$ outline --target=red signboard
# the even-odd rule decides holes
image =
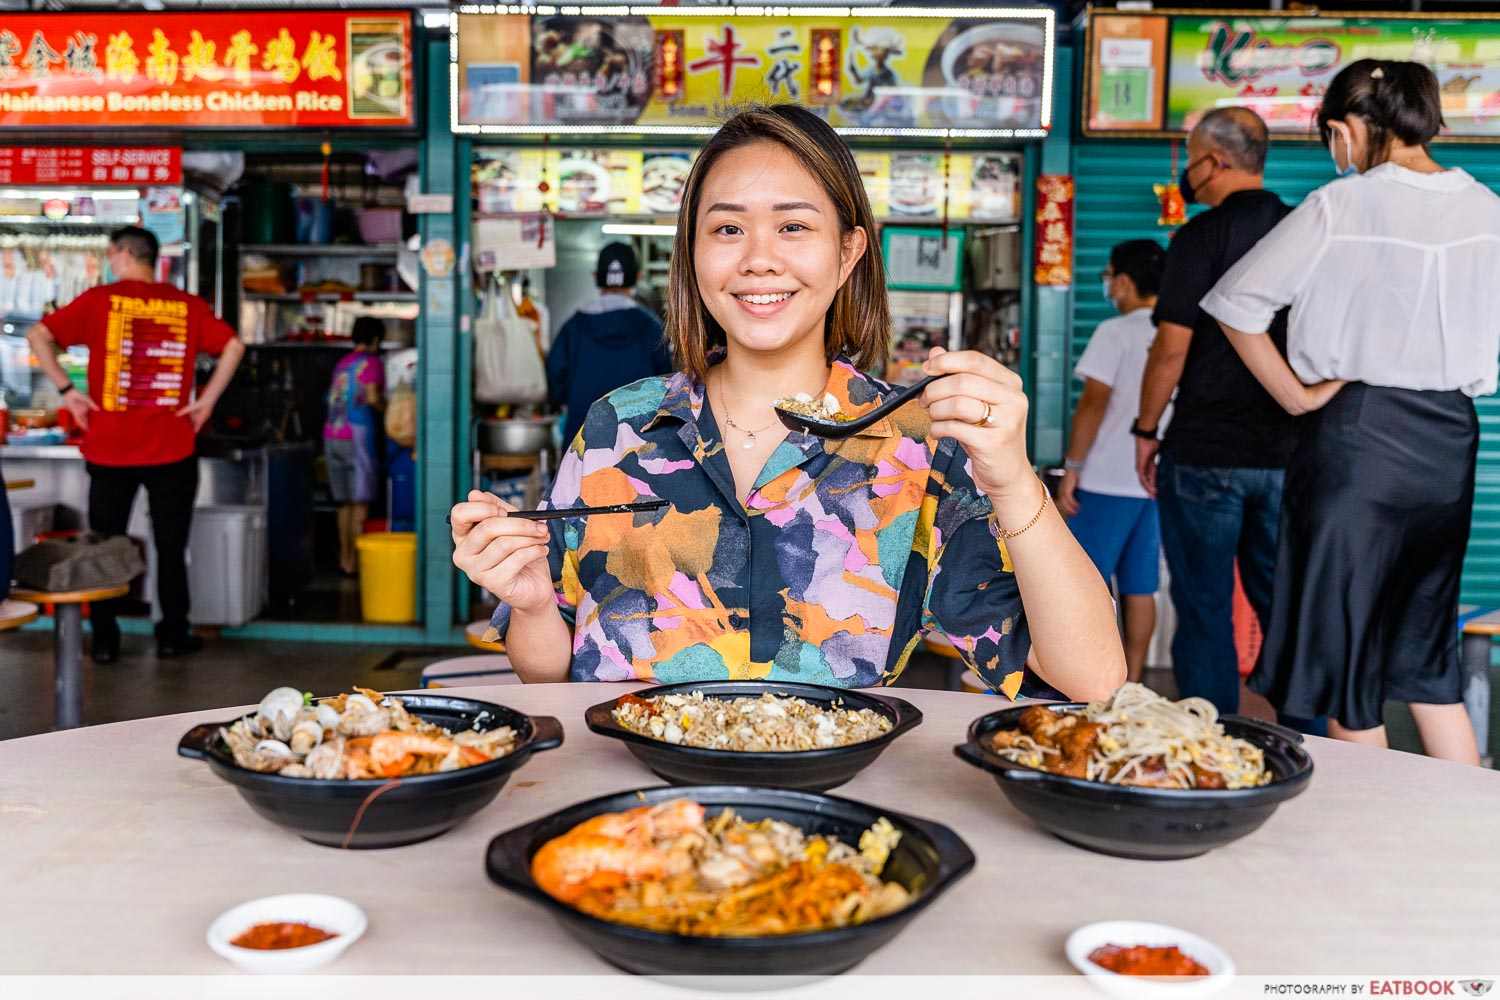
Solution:
[[[0,147],[0,185],[138,185],[171,186],[182,182],[181,148],[177,147]]]
[[[415,123],[409,11],[256,11],[252,18],[241,12],[0,14],[0,128],[160,126],[171,128],[222,127],[403,127]]]
[[[1074,179],[1067,175],[1040,175],[1037,180],[1037,193],[1034,280],[1037,285],[1066,287],[1073,283],[1073,266]]]

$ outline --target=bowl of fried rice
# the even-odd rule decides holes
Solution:
[[[755,681],[711,681],[658,686],[589,707],[584,718],[591,731],[618,740],[651,771],[672,784],[742,784],[821,791],[843,784],[874,761],[896,738],[921,723],[922,714],[913,704],[895,697],[820,685]]]

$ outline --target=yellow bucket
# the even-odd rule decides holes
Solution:
[[[416,577],[417,547],[416,534],[412,532],[383,532],[361,535],[356,540],[359,562],[362,615],[365,621],[383,623],[408,623],[417,620]]]

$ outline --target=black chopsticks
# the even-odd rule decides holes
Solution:
[[[541,510],[513,511],[507,516],[536,521],[543,521],[606,514],[648,512],[658,510],[669,505],[669,501],[657,499],[648,501],[602,506]]]
[[[578,507],[557,509],[512,511],[508,513],[508,517],[537,521],[545,521],[605,514],[651,512],[670,506],[670,501],[659,499],[640,502],[601,506]],[[446,519],[451,526],[451,513]]]

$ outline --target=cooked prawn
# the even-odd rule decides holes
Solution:
[[[351,778],[399,777],[408,773],[416,764],[419,757],[429,755],[446,758],[457,746],[449,739],[402,732],[387,731],[371,736],[351,738],[346,743],[345,754],[346,774]]]
[[[705,811],[703,806],[688,799],[678,799],[652,806],[642,806],[620,813],[609,813],[591,818],[574,829],[573,833],[594,833],[620,840],[648,844],[659,837],[673,837],[703,827]]]
[[[674,838],[703,828],[704,807],[686,799],[593,817],[562,836],[548,841],[532,859],[532,875],[539,887],[561,901],[572,903],[590,891],[615,888],[643,879],[659,878],[681,868],[688,861],[684,853],[656,847],[657,838]]]

